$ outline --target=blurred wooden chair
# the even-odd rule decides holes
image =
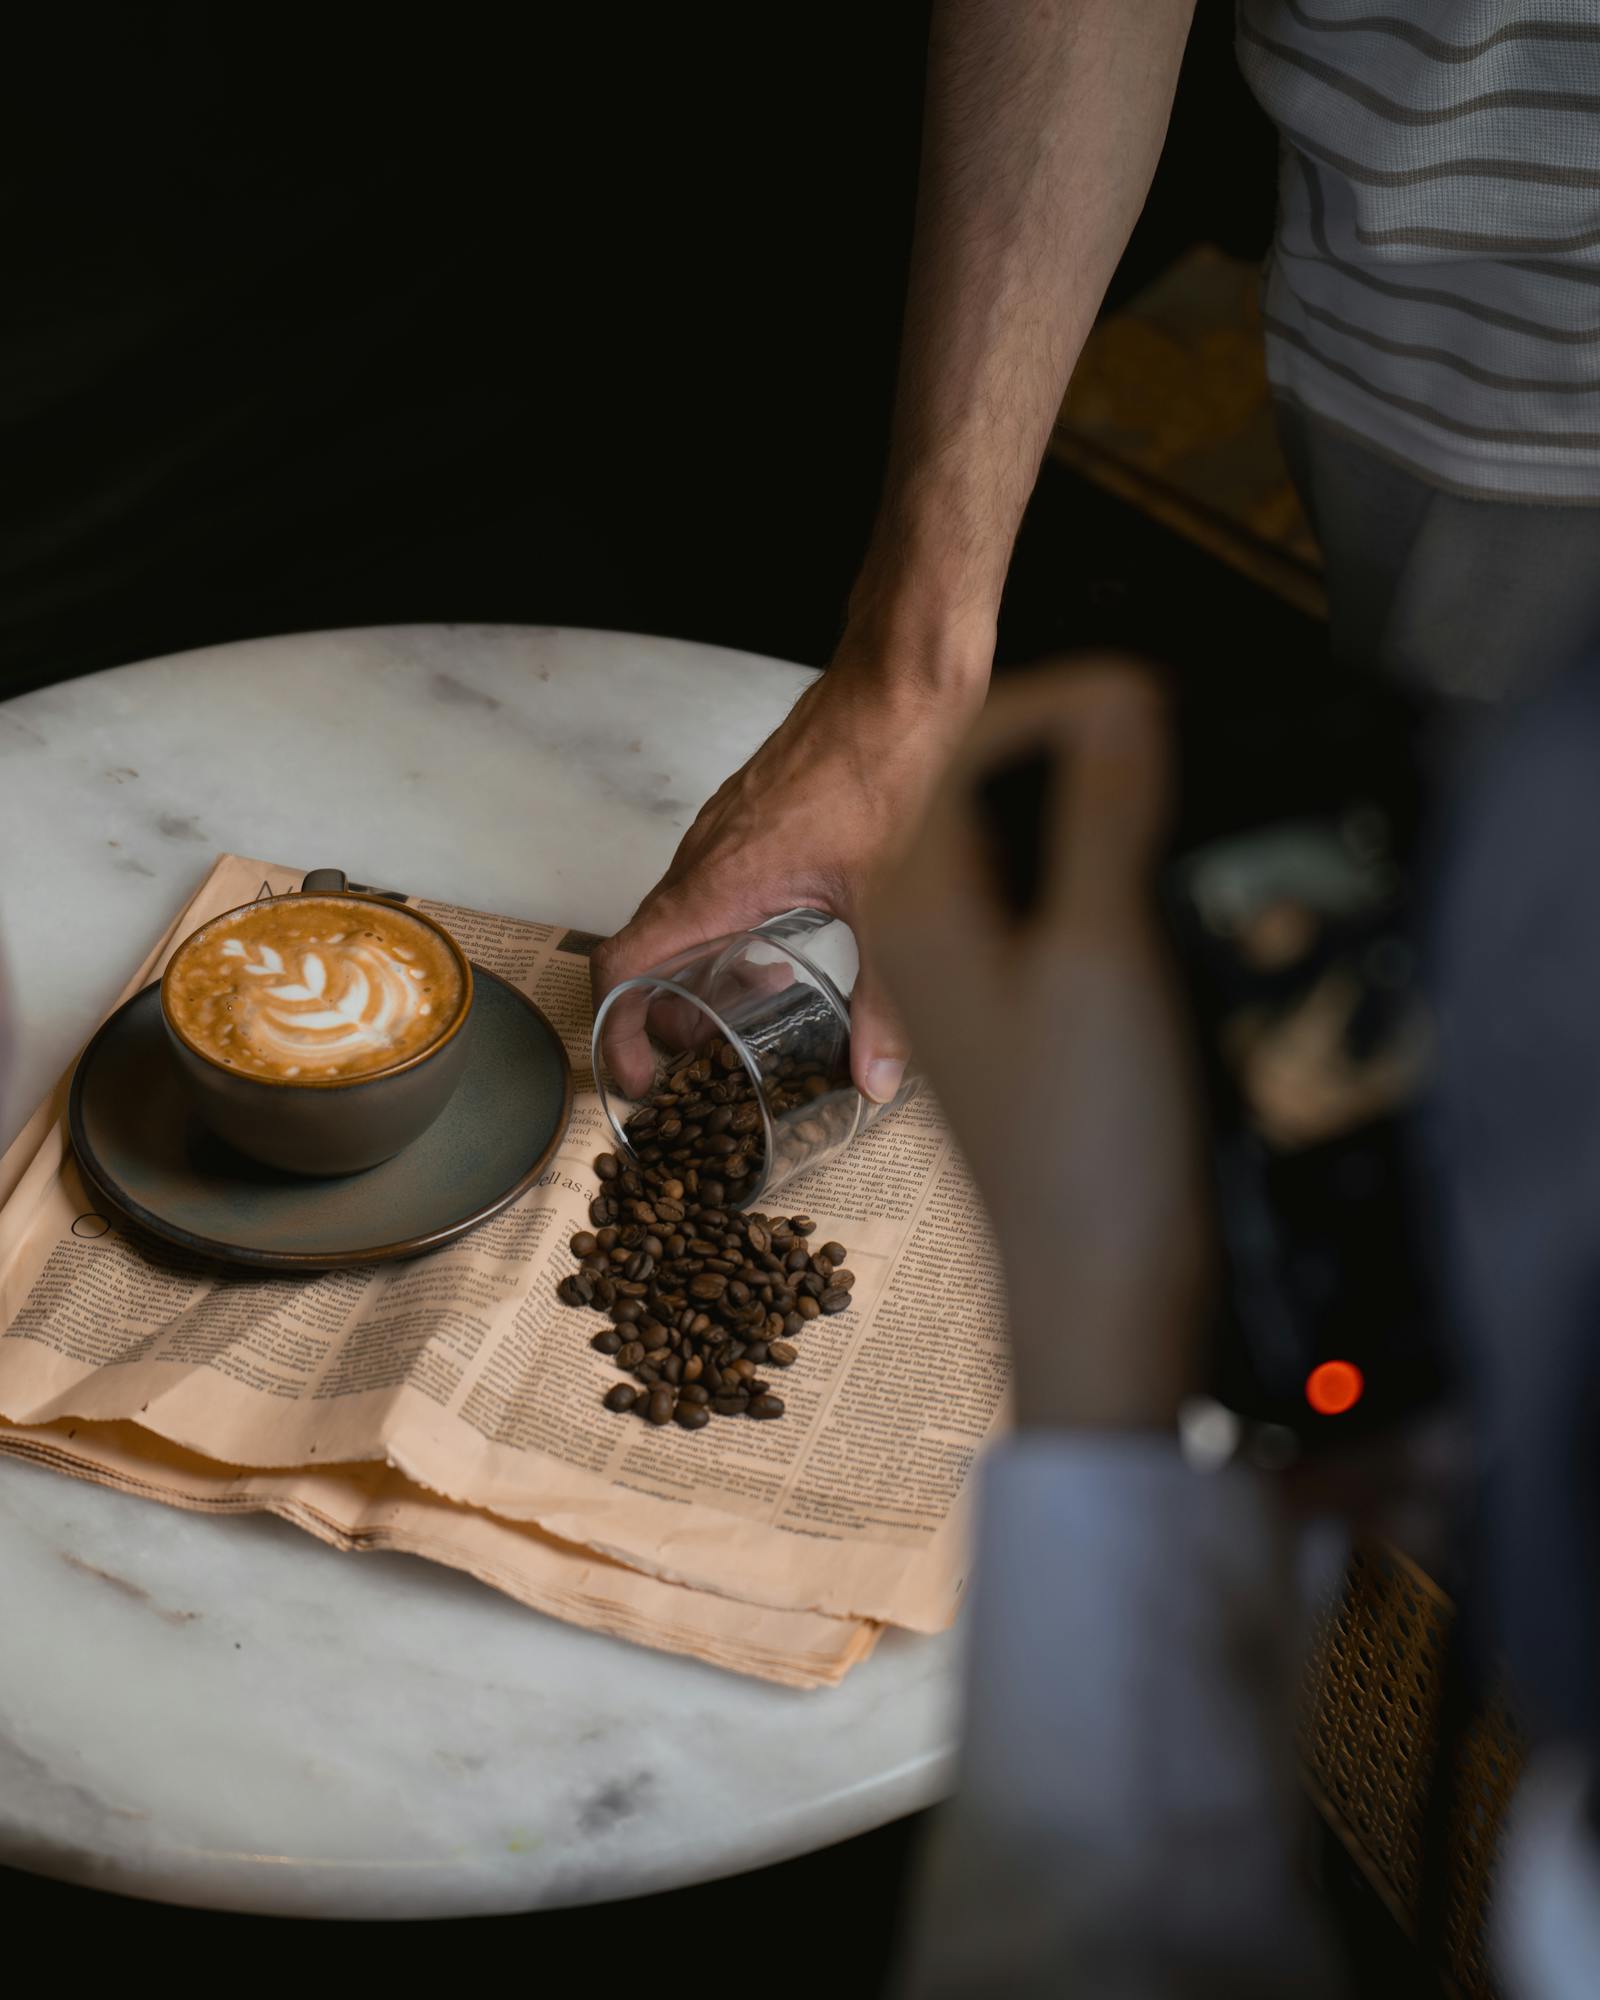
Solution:
[[[1320,1812],[1390,1912],[1412,1938],[1428,1915],[1422,1906],[1431,1881],[1442,1889],[1430,1928],[1441,1971],[1462,2000],[1494,2000],[1486,1937],[1504,1820],[1525,1756],[1515,1719],[1499,1695],[1476,1707],[1454,1735],[1448,1767],[1440,1764],[1440,1744],[1446,1643],[1455,1612],[1449,1598],[1402,1552],[1380,1543],[1358,1545],[1339,1594],[1320,1618],[1301,1689],[1300,1741],[1305,1781]]]
[[[1052,455],[1313,615],[1326,616],[1320,555],[1280,453],[1266,372],[1258,309],[1259,270],[1253,265],[1200,244],[1121,310],[1101,320],[1085,345],[1051,439]]]

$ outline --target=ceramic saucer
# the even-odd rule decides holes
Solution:
[[[168,1043],[155,984],[128,1000],[101,1028],[80,1058],[69,1095],[69,1130],[85,1183],[112,1215],[186,1251],[221,1262],[257,1268],[304,1271],[406,1258],[451,1242],[516,1200],[539,1180],[567,1127],[572,1093],[570,1066],[560,1039],[539,1008],[499,977],[476,965],[467,1067],[459,1088],[436,1122],[398,1156],[364,1172],[335,1179],[306,1179],[248,1161],[211,1134],[193,1114]]]

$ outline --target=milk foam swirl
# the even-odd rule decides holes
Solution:
[[[240,1026],[256,1051],[291,1075],[301,1063],[322,1064],[381,1053],[406,1037],[407,1031],[433,1010],[421,987],[425,971],[400,947],[387,948],[376,937],[335,934],[292,956],[292,964],[270,943],[229,938],[220,947],[220,956],[244,961],[237,970],[260,987],[247,993],[247,1009]]]

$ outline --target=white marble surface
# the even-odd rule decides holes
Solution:
[[[953,1734],[955,1641],[893,1637],[837,1691],[797,1695],[562,1627],[464,1579],[406,1557],[341,1557],[280,1523],[195,1518],[18,1465],[0,1463],[0,1862],[131,1893],[215,1907],[302,1915],[413,1916],[499,1912],[619,1897],[713,1878],[839,1840],[930,1802],[944,1785]],[[704,647],[619,634],[442,626],[288,638],[195,653],[84,678],[0,706],[0,936],[10,963],[18,1047],[0,1121],[2,1146],[80,1045],[118,987],[220,848],[347,870],[356,878],[605,931],[623,919],[665,862],[700,801],[774,724],[807,680],[805,669]]]

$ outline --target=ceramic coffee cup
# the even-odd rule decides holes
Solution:
[[[314,1177],[352,1174],[394,1156],[430,1126],[446,1106],[464,1071],[473,994],[472,971],[463,951],[442,925],[389,899],[350,890],[340,870],[308,873],[301,891],[244,905],[205,924],[175,949],[162,980],[161,1001],[168,1038],[198,1114],[215,1133],[241,1153],[271,1166]]]

